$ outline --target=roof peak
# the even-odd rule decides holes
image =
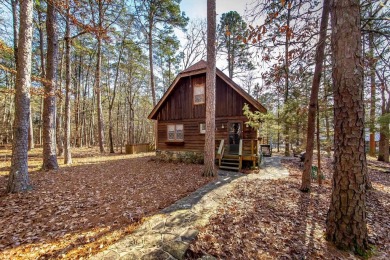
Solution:
[[[181,72],[180,73],[180,74],[194,71],[204,69],[207,67],[207,62],[205,60],[201,59],[201,60],[194,64],[189,67]]]

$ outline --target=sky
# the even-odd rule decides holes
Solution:
[[[181,8],[186,14],[190,19],[199,18],[206,18],[207,12],[207,0],[182,0],[181,5],[180,3]],[[252,0],[216,0],[217,22],[219,19],[220,15],[229,11],[237,11],[242,17],[244,14],[246,5],[254,1]]]
[[[217,16],[216,21],[218,25],[220,18],[222,14],[231,11],[237,11],[243,18],[245,21],[245,12],[247,5],[251,5],[258,0],[216,0],[216,10]],[[185,12],[186,16],[188,16],[191,20],[199,18],[206,19],[207,17],[207,0],[182,0],[180,4],[181,10]],[[220,58],[217,62],[217,67],[222,70],[226,65],[226,59]],[[175,30],[176,34],[179,38],[184,38],[184,33],[179,30]],[[239,78],[234,79],[237,83],[241,83]]]

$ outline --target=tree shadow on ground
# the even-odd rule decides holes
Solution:
[[[100,244],[103,248],[113,240],[118,239],[126,234],[126,229],[146,216],[150,216],[208,183],[213,179],[201,177],[203,167],[199,165],[173,164],[151,161],[149,156],[143,157],[115,160],[84,165],[61,167],[58,171],[36,172],[29,174],[34,190],[21,194],[6,194],[5,189],[8,176],[0,176],[0,226],[4,227],[0,232],[0,258],[8,259],[17,257],[24,258],[37,258],[41,255],[66,255],[75,252],[90,254],[88,247],[101,251]],[[100,241],[96,247],[90,245],[96,241]]]
[[[377,250],[385,252],[390,253],[390,238],[389,234],[390,222],[390,194],[376,189],[367,191],[367,201],[366,206],[367,210],[367,214],[368,230],[369,243],[377,247]]]
[[[212,191],[233,181],[246,175],[240,173],[223,171],[219,170],[218,173],[219,179],[206,185],[188,196],[178,201],[172,205],[162,210],[162,212],[168,214],[177,210],[184,209],[188,209],[199,202],[205,195]]]

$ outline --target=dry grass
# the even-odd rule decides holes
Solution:
[[[58,156],[58,163],[61,168],[66,167],[72,167],[82,165],[99,163],[116,160],[134,158],[141,157],[147,155],[147,154],[140,154],[132,155],[115,153],[117,154],[108,154],[110,153],[101,154],[97,147],[84,147],[80,148],[72,149],[72,165],[64,165],[64,156]],[[42,164],[42,148],[35,148],[28,152],[29,160],[28,162],[29,172],[40,171]],[[0,149],[0,175],[8,175],[11,164],[11,160],[12,152],[8,146],[7,149]],[[152,156],[153,153],[148,154]]]

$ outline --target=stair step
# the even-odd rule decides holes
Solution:
[[[222,160],[221,165],[223,165],[226,166],[224,165],[229,166],[238,166],[239,164],[239,162],[227,162],[223,161]]]
[[[223,158],[226,159],[224,158],[229,159],[237,159],[238,161],[239,157],[238,155],[225,154]]]
[[[239,162],[239,159],[231,158],[224,158],[226,157],[222,158],[222,161],[233,162]]]
[[[239,171],[239,167],[235,167],[223,166],[222,164],[219,168],[224,170],[228,170]]]

